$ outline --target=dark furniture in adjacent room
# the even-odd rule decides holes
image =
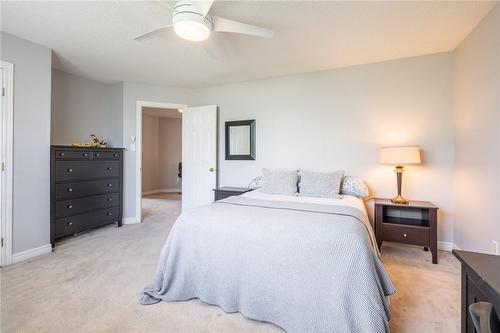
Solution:
[[[422,246],[427,250],[430,248],[432,255],[432,263],[438,264],[437,231],[437,213],[438,207],[431,203],[426,201],[410,201],[409,204],[398,204],[392,203],[390,199],[374,199],[375,207],[375,232],[379,249],[384,241]]]
[[[122,223],[123,162],[123,148],[77,148],[66,146],[51,146],[51,242],[53,247],[57,239],[84,231],[88,229],[117,222],[120,227]]]
[[[224,199],[231,196],[240,195],[247,192],[252,191],[252,189],[245,187],[220,187],[213,190],[215,192],[214,195],[214,201],[216,201]]]
[[[471,252],[457,250],[453,250],[453,254],[462,263],[461,284],[461,297],[462,301],[461,310],[461,333],[473,333],[477,332],[474,326],[473,315],[481,315],[481,313],[474,310],[475,305],[485,306],[491,310],[483,313],[485,316],[482,322],[481,333],[484,328],[487,333],[488,331],[485,327],[489,326],[489,331],[493,333],[500,333],[500,256],[494,255]],[[468,311],[472,304],[472,311]],[[478,316],[478,323],[482,321]],[[480,305],[479,302],[485,302]]]

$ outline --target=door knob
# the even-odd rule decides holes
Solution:
[[[212,166],[209,170],[210,172],[214,172],[215,170]]]

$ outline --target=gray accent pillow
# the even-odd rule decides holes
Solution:
[[[369,190],[366,184],[360,179],[356,177],[350,176],[344,176],[342,182],[340,192],[341,194],[352,195],[358,197],[365,198],[370,195]]]
[[[248,186],[249,189],[257,189],[262,187],[262,176],[258,176],[251,181]]]
[[[295,195],[297,192],[297,176],[298,178],[297,170],[271,170],[263,168],[262,171],[262,186],[260,191],[264,193],[272,194]]]
[[[344,171],[328,172],[317,172],[305,170],[300,170],[299,195],[304,196],[330,198],[335,198],[339,197],[341,182],[343,177]]]

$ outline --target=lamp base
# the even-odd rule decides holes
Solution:
[[[395,198],[391,199],[391,202],[395,204],[405,204],[403,205],[409,204],[409,200],[406,199],[400,195],[396,196]]]

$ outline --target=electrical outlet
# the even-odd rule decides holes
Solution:
[[[499,245],[497,241],[493,240],[491,242],[491,250],[492,254],[500,255],[499,250]]]

